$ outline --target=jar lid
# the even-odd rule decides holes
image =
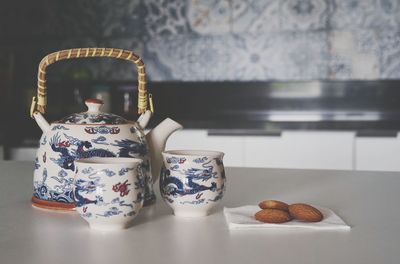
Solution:
[[[114,114],[101,112],[100,109],[103,104],[103,101],[98,99],[86,99],[85,103],[88,109],[86,112],[79,113],[75,113],[67,116],[58,121],[57,123],[70,124],[108,124],[112,125],[121,124],[126,124],[131,122],[122,117]]]

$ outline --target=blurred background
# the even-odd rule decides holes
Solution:
[[[146,64],[149,92],[153,94],[156,113],[150,127],[166,117],[171,117],[184,125],[185,130],[172,136],[166,147],[178,148],[216,149],[226,152],[226,165],[233,166],[366,170],[400,170],[400,141],[398,134],[400,127],[400,0],[130,0],[78,0],[62,1],[39,0],[35,1],[2,1],[0,12],[0,77],[1,109],[4,115],[0,131],[2,159],[33,160],[41,132],[29,115],[30,102],[36,91],[37,67],[42,57],[57,50],[80,47],[111,47],[131,50],[140,55]],[[130,63],[106,59],[83,59],[58,63],[50,66],[47,77],[48,91],[48,111],[45,117],[51,122],[71,113],[85,111],[84,100],[93,96],[105,102],[105,110],[136,120],[137,95],[136,70]]]

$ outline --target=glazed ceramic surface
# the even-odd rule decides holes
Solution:
[[[40,140],[40,144],[35,161],[33,204],[42,208],[43,202],[48,202],[45,208],[66,209],[74,209],[73,181],[76,168],[76,160],[94,157],[130,157],[142,159],[143,163],[141,168],[145,183],[144,194],[145,203],[150,204],[155,198],[153,190],[153,183],[156,179],[152,179],[150,164],[153,156],[156,164],[158,155],[161,163],[161,152],[169,135],[182,126],[169,119],[162,122],[162,133],[150,133],[146,136],[139,122],[128,121],[119,116],[100,112],[100,107],[102,103],[94,99],[85,101],[89,111],[68,116],[59,121],[49,125],[39,113],[34,114],[36,120],[44,132]],[[154,139],[151,151],[148,143]],[[147,125],[147,120],[142,120],[143,126]],[[150,113],[146,118],[150,118]]]
[[[165,202],[173,209],[176,216],[191,217],[204,216],[209,214],[210,210],[222,199],[225,189],[226,177],[223,162],[223,152],[209,151],[179,150],[181,151],[167,151],[162,153],[163,155],[164,166],[160,175],[160,188],[161,194]]]
[[[76,167],[75,160],[80,159],[94,157],[133,157],[143,159],[143,164],[142,168],[146,183],[145,198],[148,202],[155,198],[152,186],[152,181],[151,177],[148,145],[143,132],[137,122],[127,122],[119,123],[123,118],[102,115],[98,116],[86,114],[76,114],[63,119],[70,122],[59,123],[59,122],[51,124],[49,130],[42,135],[35,162],[34,181],[34,197],[44,200],[69,203],[73,203],[74,199],[72,189],[75,170]],[[91,120],[98,122],[86,124]],[[72,120],[80,123],[70,123]]]
[[[88,222],[91,228],[103,230],[119,229],[126,228],[136,216],[142,207],[144,199],[145,177],[140,168],[142,163],[142,159],[126,158],[92,158],[88,159],[83,159],[75,162],[77,172],[75,178],[73,189],[77,212]]]

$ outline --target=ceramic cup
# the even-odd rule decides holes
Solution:
[[[133,158],[104,158],[96,157],[76,161],[77,168],[74,183],[74,197],[77,211],[89,224],[92,229],[106,230],[121,229],[127,228],[143,206],[143,200],[145,181],[145,176],[140,168],[142,160]]]
[[[162,197],[167,204],[173,209],[175,216],[192,217],[205,216],[209,214],[211,209],[222,199],[225,189],[226,177],[222,159],[225,153],[214,151],[188,150],[171,150],[162,153],[164,165],[160,175],[160,189]]]

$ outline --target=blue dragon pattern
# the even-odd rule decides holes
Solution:
[[[61,125],[54,126],[55,135],[47,137],[45,135],[39,143],[50,146],[55,155],[49,157],[48,160],[60,167],[58,175],[47,175],[47,170],[41,165],[42,157],[44,163],[46,158],[45,154],[36,158],[34,165],[36,177],[34,184],[34,196],[40,199],[70,203],[74,203],[74,194],[78,195],[77,199],[81,201],[79,194],[80,190],[73,192],[73,180],[71,176],[76,170],[75,160],[84,158],[97,157],[135,157],[142,158],[143,162],[139,169],[140,176],[135,183],[135,189],[144,188],[144,194],[140,193],[135,203],[142,202],[143,200],[151,202],[155,197],[152,187],[150,169],[150,162],[148,158],[148,147],[143,134],[139,135],[137,141],[125,139],[108,142],[106,137],[102,136],[89,140],[81,140],[72,136],[67,135],[64,131],[69,129]],[[115,173],[122,176],[129,171],[124,170],[113,172],[109,171],[105,171],[106,176],[112,177]],[[72,116],[66,123],[73,122],[75,118],[91,118],[88,116]],[[46,183],[50,179],[56,184],[50,187]],[[114,146],[115,152],[110,150],[106,145],[110,146]],[[131,129],[132,133],[137,131]],[[121,120],[113,120],[118,122]],[[109,121],[105,119],[102,121]]]
[[[95,157],[115,157],[116,155],[109,150],[96,148],[92,148],[92,143],[88,141],[82,141],[76,138],[69,136],[65,134],[64,135],[67,140],[61,142],[61,138],[58,133],[52,137],[49,143],[53,151],[60,153],[58,159],[51,158],[51,160],[57,164],[62,168],[68,170],[74,171],[75,169],[74,161],[77,159]],[[69,146],[76,146],[75,150],[69,150]]]
[[[137,155],[142,156],[142,157],[146,155],[148,151],[147,149],[147,145],[141,142],[137,142],[130,140],[126,139],[122,139],[124,140],[116,140],[114,144],[111,145],[119,147],[119,151],[118,155],[121,157],[136,157]]]
[[[100,177],[93,177],[93,175],[89,175],[89,180],[78,179],[75,183],[75,189],[74,193],[75,201],[77,207],[81,207],[86,205],[89,204],[98,204],[104,201],[102,199],[100,196],[96,196],[96,200],[91,200],[82,196],[83,192],[85,194],[90,194],[94,192],[95,192],[98,187],[105,187],[99,183],[100,179]]]
[[[218,201],[222,198],[225,187],[225,172],[224,172],[222,160],[218,158],[209,160],[207,157],[203,157],[194,159],[193,162],[202,166],[199,169],[198,166],[190,167],[186,169],[181,169],[181,164],[186,162],[186,158],[176,157],[173,156],[166,159],[169,168],[168,169],[164,166],[161,171],[160,180],[160,188],[163,198],[172,204],[174,201],[173,197],[191,195],[196,195],[196,200],[188,201],[181,201],[180,204],[199,204]],[[208,199],[202,198],[202,192],[205,191],[217,192],[217,195],[212,199]],[[215,165],[223,167],[219,174],[214,170],[215,166],[212,165],[213,160]],[[216,181],[219,178],[222,179],[222,184],[218,189]],[[207,185],[201,183],[205,182],[211,182]],[[180,177],[176,175],[182,175],[185,177]]]

